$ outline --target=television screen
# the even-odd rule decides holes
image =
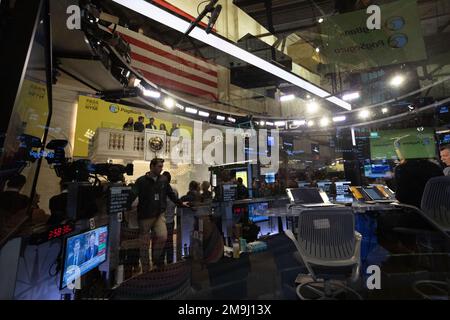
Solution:
[[[274,173],[272,174],[266,174],[265,177],[265,182],[270,184],[271,183],[275,183],[275,175]]]
[[[267,213],[268,209],[268,205],[267,201],[262,203],[253,203],[248,205],[248,212],[249,220],[256,222],[268,221],[270,217],[259,215],[262,214]]]
[[[364,174],[366,177],[373,178],[390,178],[392,175],[392,171],[390,165],[386,164],[371,164],[369,165],[365,165],[364,168]]]
[[[62,271],[61,289],[67,286],[68,283],[72,283],[77,279],[96,267],[105,261],[107,257],[108,241],[108,226],[103,226],[98,228],[81,233],[67,238],[65,244],[64,259],[64,263]]]
[[[371,160],[384,160],[388,159],[395,160],[399,159],[398,152],[400,152],[405,159],[412,159],[435,158],[436,156],[434,131],[430,128],[424,128],[422,132],[416,129],[418,128],[413,128],[409,129],[385,130],[370,133],[370,144]]]

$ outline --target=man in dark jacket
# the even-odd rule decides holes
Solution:
[[[155,158],[150,162],[150,171],[138,179],[132,188],[132,195],[131,204],[136,197],[140,197],[137,208],[140,238],[141,245],[140,248],[140,257],[144,272],[150,271],[149,254],[150,231],[152,236],[152,261],[154,266],[159,267],[164,264],[162,253],[166,242],[167,232],[164,215],[167,205],[167,197],[180,207],[184,205],[175,194],[171,187],[167,178],[161,174],[163,168],[164,160]]]

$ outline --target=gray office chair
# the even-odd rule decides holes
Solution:
[[[298,285],[296,291],[300,299],[304,300],[308,300],[304,293],[307,291],[316,295],[319,300],[326,299],[335,299],[344,292],[353,294],[358,299],[362,299],[360,295],[353,289],[332,279],[337,276],[328,274],[323,278],[319,278],[318,273],[315,272],[313,266],[320,267],[328,272],[335,272],[341,267],[352,267],[350,282],[357,282],[360,272],[360,246],[362,237],[359,233],[355,231],[355,220],[353,212],[350,208],[313,208],[315,209],[305,210],[300,214],[298,222],[298,241],[295,237],[291,230],[285,230],[285,234],[294,242],[302,261],[310,275],[301,275],[297,278],[301,284]]]
[[[441,177],[436,177],[429,180],[426,185],[424,191],[421,202],[421,209],[410,205],[402,204],[394,204],[395,206],[413,211],[417,213],[430,223],[434,228],[448,239],[450,240],[450,177],[446,176]],[[407,228],[395,228],[399,231],[407,231]],[[421,230],[413,230],[409,230],[414,233],[421,233]]]
[[[396,206],[407,209],[417,213],[425,219],[434,227],[436,231],[443,235],[446,239],[450,241],[450,177],[445,176],[441,177],[436,177],[429,180],[426,185],[424,191],[421,201],[421,209],[409,205],[401,204],[397,204]],[[413,290],[423,298],[437,300],[444,299],[448,300],[450,293],[450,283],[445,281],[421,280],[412,284]],[[396,231],[418,234],[429,234],[430,232],[421,230],[402,228],[395,228]],[[434,291],[434,295],[429,293]]]

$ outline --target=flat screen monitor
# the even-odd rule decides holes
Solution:
[[[106,261],[108,248],[108,226],[102,226],[67,238],[65,242],[63,266],[60,285],[61,289],[66,287],[69,283],[73,283],[78,278],[82,276]]]
[[[373,178],[390,178],[392,175],[392,171],[390,165],[386,164],[371,164],[369,165],[365,165],[364,168],[364,173],[366,177]]]
[[[275,183],[275,175],[274,173],[272,174],[266,174],[265,177],[265,182],[268,183]]]
[[[398,160],[398,152],[399,150],[405,159],[413,159],[436,158],[435,137],[433,128],[425,128],[419,131],[416,127],[410,129],[386,130],[382,130],[375,132],[371,132],[370,139],[370,151],[372,160]]]
[[[372,200],[376,201],[379,200],[385,200],[385,196],[384,198],[378,191],[373,188],[363,188],[363,190],[371,199]]]
[[[325,203],[320,193],[319,189],[315,188],[308,188],[302,187],[304,188],[299,188],[287,189],[287,192],[290,199],[290,201],[299,204],[305,203],[303,204]]]
[[[261,203],[253,203],[248,205],[248,212],[249,220],[256,222],[268,221],[270,217],[261,215],[259,215],[267,213],[269,207],[267,202],[263,202]]]

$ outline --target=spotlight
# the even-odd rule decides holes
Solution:
[[[319,18],[318,21],[319,25],[320,24],[324,22],[324,19],[323,18]]]
[[[265,121],[260,121],[259,124],[260,126],[264,126],[265,125]]]
[[[327,127],[329,125],[330,121],[328,118],[322,118],[320,121],[320,126],[323,127]]]
[[[168,97],[164,99],[164,104],[168,109],[172,109],[175,105],[176,103],[172,98]]]
[[[276,127],[281,126],[285,126],[286,124],[286,122],[284,121],[277,121],[276,123],[275,121],[275,126],[278,126]]]
[[[180,109],[184,111],[185,107],[184,109],[184,106],[178,103],[176,103],[175,106]]]
[[[161,93],[157,91],[153,90],[144,89],[143,92],[144,96],[155,98],[159,98],[161,97]]]
[[[233,123],[237,122],[236,121],[236,119],[231,117],[228,117],[228,121],[232,122]]]
[[[295,120],[294,122],[293,120],[293,125],[298,126],[302,126],[306,124],[306,120]]]
[[[315,49],[316,53],[320,53],[320,48],[318,47]]]
[[[216,119],[222,121],[226,120],[225,119],[225,117],[220,115],[217,115]]]
[[[381,110],[383,114],[384,114],[388,113],[389,109],[387,108],[382,108],[382,110]]]
[[[280,101],[283,102],[291,101],[295,99],[295,95],[291,94],[290,95],[286,95],[280,96]]]
[[[208,112],[202,111],[200,111],[198,112],[199,116],[205,117],[209,117],[210,114]]]
[[[352,92],[354,93],[349,93],[344,95],[342,99],[345,101],[352,101],[360,98],[360,93],[358,92]]]
[[[317,102],[313,101],[312,101],[307,104],[307,112],[310,113],[315,113],[317,112],[319,108],[319,104]]]
[[[366,119],[370,117],[370,111],[368,110],[362,110],[359,114],[359,118],[364,119]]]
[[[134,79],[133,87],[134,85],[134,87],[138,87],[140,85],[141,79],[136,79],[138,78]]]
[[[346,120],[346,116],[339,116],[335,117],[332,119],[334,123],[335,122],[342,122]]]
[[[390,81],[390,85],[393,87],[399,87],[404,83],[405,79],[405,77],[401,75],[395,75]]]
[[[309,126],[307,127],[312,127],[316,124],[315,123],[313,120],[309,120],[311,121],[308,121],[307,125]]]
[[[272,122],[266,122],[266,125],[269,126],[274,126],[274,123]]]
[[[185,110],[187,113],[193,114],[197,114],[198,110],[194,108],[186,107]]]

